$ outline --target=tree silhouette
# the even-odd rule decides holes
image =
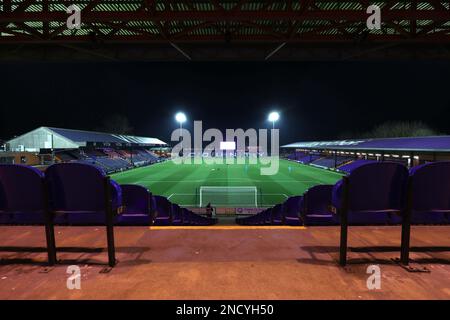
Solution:
[[[110,133],[120,134],[125,135],[132,134],[133,130],[133,127],[131,126],[129,121],[127,117],[123,115],[119,114],[113,114],[104,118],[102,122],[102,126],[97,130]]]

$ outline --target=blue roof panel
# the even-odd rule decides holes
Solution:
[[[323,149],[350,150],[365,150],[414,151],[450,152],[450,136],[429,136],[427,137],[411,137],[395,138],[373,139],[340,140],[336,141],[323,141],[301,142],[294,143],[282,146],[288,148]]]

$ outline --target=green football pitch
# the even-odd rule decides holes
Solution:
[[[284,201],[290,196],[303,194],[310,187],[320,184],[333,184],[341,178],[341,174],[326,170],[281,159],[280,158],[278,174],[266,176],[260,174],[260,164],[176,164],[169,160],[164,162],[115,174],[110,177],[120,184],[138,184],[146,187],[155,195],[161,195],[167,197],[172,202],[188,207],[200,206],[200,193],[206,194],[204,186],[223,187],[242,187],[240,188],[215,188],[223,191],[217,197],[230,197],[230,195],[245,192],[249,193],[251,188],[241,188],[245,187],[253,187],[253,198],[258,206],[262,207],[271,206]],[[237,206],[247,206],[238,201],[233,204]]]

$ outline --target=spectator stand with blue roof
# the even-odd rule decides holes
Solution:
[[[388,161],[399,162],[411,167],[424,163],[445,160],[450,160],[450,136],[428,136],[424,137],[404,137],[398,138],[364,139],[302,142],[297,142],[282,146],[284,153],[291,160],[319,167],[347,172],[356,167],[368,161]]]
[[[40,127],[36,129],[7,141],[6,146],[8,152],[22,152],[37,153],[41,158],[41,164],[50,164],[56,162],[75,162],[95,164],[103,169],[108,173],[120,171],[137,166],[152,164],[161,160],[157,150],[167,147],[167,144],[159,139],[155,138],[89,131],[46,127]]]

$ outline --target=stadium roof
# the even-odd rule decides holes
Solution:
[[[334,150],[357,151],[396,151],[419,152],[450,152],[450,136],[428,136],[426,137],[411,137],[395,138],[373,139],[362,139],[348,140],[326,141],[300,142],[285,145],[282,147],[289,148],[309,149],[320,150]]]
[[[382,29],[368,31],[366,21],[370,15],[366,11],[372,1],[362,0],[303,0],[299,1],[285,0],[125,0],[1,0],[0,5],[0,44],[14,48],[10,55],[6,49],[0,57],[6,59],[19,59],[28,55],[37,58],[42,52],[47,59],[82,58],[93,58],[117,60],[125,59],[183,60],[228,59],[251,60],[277,59],[285,60],[326,59],[341,59],[359,57],[379,58],[420,57],[448,58],[448,46],[450,42],[450,3],[446,1],[403,1],[381,0],[374,2],[381,7]],[[81,10],[81,28],[69,30],[66,25],[69,15],[66,11],[68,6],[76,4]]]
[[[107,133],[90,131],[67,129],[48,127],[39,127],[39,128],[12,139],[6,143],[10,145],[12,150],[18,150],[20,145],[26,150],[38,150],[42,148],[72,148],[83,147],[93,143],[106,144],[131,145],[148,146],[159,146],[166,145],[166,143],[156,138],[145,137]]]
[[[75,142],[88,142],[111,143],[138,144],[145,145],[165,145],[166,143],[156,138],[142,137],[138,136],[124,135],[115,134],[89,131],[77,130],[48,127],[46,128],[66,138]]]

